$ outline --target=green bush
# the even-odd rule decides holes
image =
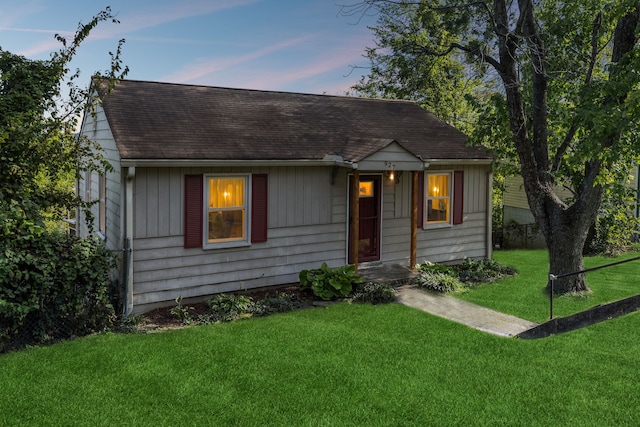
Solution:
[[[195,308],[182,304],[182,296],[180,296],[175,299],[176,305],[170,309],[170,314],[177,319],[184,325],[190,324],[192,320],[190,313]]]
[[[210,321],[228,321],[237,320],[243,318],[252,317],[255,308],[255,304],[251,297],[242,295],[224,294],[225,293],[214,295],[208,302]]]
[[[509,267],[504,266],[493,260],[489,259],[478,259],[468,258],[462,263],[455,266],[455,270],[458,274],[458,278],[463,282],[468,283],[480,283],[493,281],[499,278],[515,274],[515,270]]]
[[[422,264],[418,264],[416,269],[420,272],[441,273],[449,275],[455,275],[456,271],[454,267],[446,264],[434,263],[426,261]]]
[[[414,283],[419,287],[442,293],[455,293],[464,291],[464,285],[457,277],[457,276],[440,272],[434,272],[427,270],[425,271],[420,271],[414,280]]]
[[[324,300],[329,300],[347,296],[352,292],[353,286],[363,282],[364,280],[356,274],[354,265],[350,265],[333,268],[329,268],[325,262],[319,269],[306,270],[302,270],[299,275],[301,288],[306,289],[311,289],[315,295]]]
[[[7,227],[0,231],[0,235],[12,228],[15,232],[11,237],[0,240],[0,350],[59,339],[85,335],[111,327],[116,319],[111,299],[112,285],[109,272],[115,267],[115,258],[100,241],[80,238],[55,232],[46,232],[36,226],[30,227],[25,220],[20,228]]]
[[[256,302],[254,312],[255,316],[263,316],[271,314],[292,311],[301,307],[301,303],[296,295],[292,293],[282,292],[278,292],[272,297],[268,296]]]
[[[353,301],[358,302],[368,302],[374,304],[389,303],[397,301],[397,294],[394,288],[384,283],[367,282],[363,286],[359,286],[357,290],[354,293]]]
[[[453,265],[435,264],[428,261],[421,265],[418,265],[418,275],[414,281],[417,286],[443,293],[454,292],[465,292],[465,285],[486,282],[490,282],[502,277],[513,275],[517,272],[510,267],[504,266],[491,259],[477,259],[467,258],[461,264]]]

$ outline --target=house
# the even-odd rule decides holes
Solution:
[[[501,246],[506,249],[521,248],[541,249],[546,247],[544,237],[540,231],[539,231],[532,213],[529,207],[527,198],[524,188],[523,178],[519,175],[515,176],[510,176],[505,178],[503,195],[503,210],[502,233]],[[556,190],[559,197],[565,201],[572,197],[572,193],[567,189],[559,187]]]
[[[528,203],[527,197],[524,188],[523,178],[519,175],[505,178],[503,197],[503,220],[501,246],[506,249],[523,248],[534,248],[539,249],[546,248],[546,243],[542,234],[538,229]],[[630,169],[628,186],[635,191],[640,199],[640,182],[637,177],[640,172],[640,164]],[[561,200],[569,202],[574,195],[568,188],[557,186],[556,193]],[[633,207],[635,218],[640,217],[640,204],[636,203]]]
[[[122,284],[125,314],[136,314],[170,303],[176,298],[203,298],[211,294],[297,282],[300,270],[318,267],[324,261],[331,267],[354,263],[360,268],[382,263],[409,266],[421,261],[456,262],[468,257],[491,257],[491,159],[484,149],[465,145],[466,136],[412,102],[222,88],[126,80],[122,80],[83,121],[81,132],[101,145],[115,170],[103,177],[91,172],[77,184],[80,193],[100,202],[94,206],[95,232],[109,248],[122,254],[118,281]],[[78,219],[79,235],[89,235],[84,218]]]

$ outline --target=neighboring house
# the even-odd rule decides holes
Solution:
[[[518,175],[505,178],[503,197],[503,221],[501,245],[504,249],[523,248],[546,248],[544,237],[539,231],[529,207],[522,177]],[[569,199],[572,195],[570,191],[562,188],[557,188],[558,194],[561,199],[565,200]]]
[[[101,202],[94,207],[95,231],[110,249],[123,253],[119,279],[122,284],[126,314],[139,313],[170,303],[177,297],[200,298],[217,293],[297,282],[301,269],[318,268],[323,261],[331,267],[354,263],[360,268],[379,263],[409,265],[425,261],[456,262],[468,257],[491,257],[491,159],[484,149],[465,145],[466,136],[412,102],[248,90],[123,80],[96,107],[96,115],[86,114],[80,131],[102,146],[115,170],[104,178],[92,173],[78,183],[78,191]],[[79,235],[89,235],[81,214],[78,221]]]
[[[523,180],[521,176],[506,177],[503,195],[503,218],[502,245],[505,249],[522,248],[546,248],[544,237],[535,224],[535,220],[529,206],[524,188]],[[628,186],[637,190],[640,197],[640,182],[637,180],[640,166],[635,168],[630,173],[631,179]],[[572,194],[570,190],[563,188],[558,188],[557,193],[560,198],[565,201],[571,198]],[[636,217],[640,216],[640,205],[636,204],[634,211]]]

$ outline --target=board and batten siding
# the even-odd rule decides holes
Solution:
[[[277,167],[249,168],[235,167],[231,168],[137,168],[134,189],[135,208],[134,313],[141,312],[166,304],[179,296],[184,298],[201,297],[216,293],[297,282],[299,271],[306,268],[316,268],[324,261],[330,266],[345,265],[346,259],[349,170],[326,167]],[[269,178],[268,241],[243,248],[219,249],[183,248],[183,231],[184,175],[209,173],[267,173]],[[468,257],[482,257],[486,255],[487,197],[487,166],[465,166],[454,168],[465,172],[463,224],[450,227],[418,230],[417,262],[456,262]],[[361,174],[383,174],[381,262],[408,265],[410,238],[410,172],[403,173],[398,184],[391,183],[382,171]],[[453,170],[453,168],[432,168],[428,170]]]
[[[217,168],[140,168],[136,170],[134,189],[135,212],[134,217],[134,313],[148,310],[181,296],[185,298],[198,297],[224,292],[297,282],[299,272],[306,268],[317,268],[323,261],[332,266],[344,265],[345,256],[345,216],[332,213],[332,201],[337,199],[332,192],[341,192],[342,184],[332,184],[332,167],[271,167],[253,168],[245,167]],[[268,240],[263,243],[255,243],[248,247],[221,249],[183,248],[184,223],[184,175],[209,174],[226,174],[263,173],[268,175]]]
[[[460,261],[466,258],[478,258],[487,256],[487,222],[491,208],[487,206],[488,198],[488,180],[489,166],[464,165],[466,166],[435,166],[428,168],[426,172],[462,170],[464,174],[463,223],[453,226],[423,229],[420,225],[417,235],[416,261],[420,263],[425,261],[450,263]],[[382,261],[386,263],[396,263],[408,266],[408,259],[410,240],[410,216],[411,198],[410,173],[404,173],[401,178],[401,182],[396,185],[389,185],[385,182],[384,199],[393,198],[395,202],[390,204],[384,203],[382,238]]]

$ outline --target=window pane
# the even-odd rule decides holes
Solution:
[[[208,215],[209,228],[208,241],[224,239],[244,239],[244,221],[245,213],[244,208],[240,210],[210,211]]]
[[[210,194],[209,195],[209,208],[219,208],[244,207],[244,187],[245,179],[240,177],[230,177],[228,178],[210,178],[209,183]]]
[[[449,222],[449,200],[451,200],[447,198],[443,199],[428,200],[428,209],[427,222]]]
[[[427,223],[446,223],[450,222],[450,210],[451,206],[450,189],[450,174],[446,173],[447,174],[428,174],[427,179]]]
[[[99,201],[98,230],[104,234],[106,230],[106,175],[99,175]]]
[[[449,197],[449,175],[428,175],[428,197]]]
[[[361,181],[359,184],[359,197],[363,198],[366,197],[373,197],[373,181]]]

